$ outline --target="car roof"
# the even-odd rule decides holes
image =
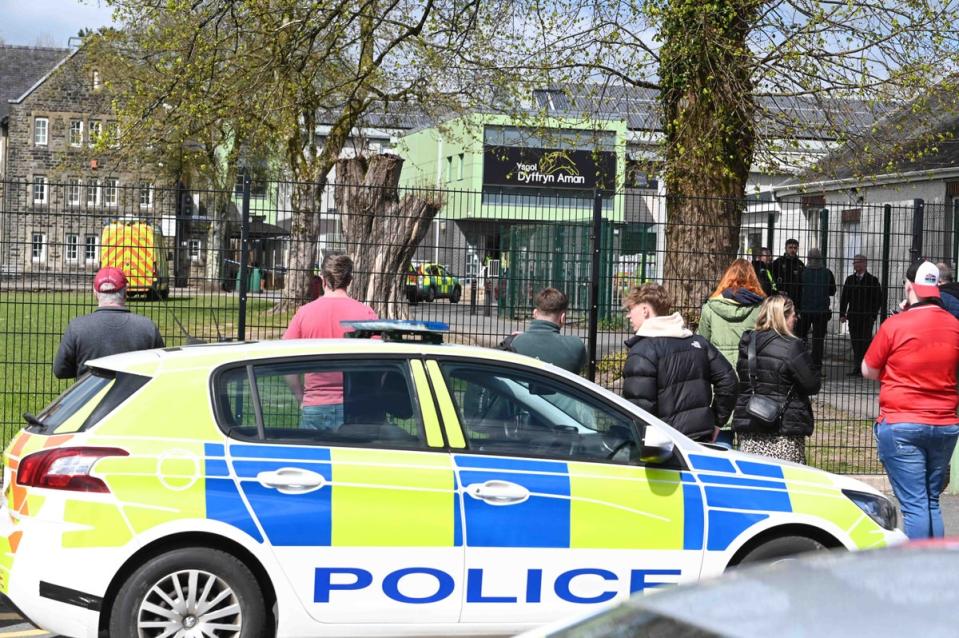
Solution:
[[[365,354],[401,354],[463,356],[497,362],[508,361],[542,367],[549,365],[535,359],[502,350],[453,344],[431,345],[415,342],[389,342],[367,339],[302,339],[298,340],[273,340],[195,344],[119,354],[88,361],[87,367],[152,376],[163,370],[213,368],[236,361],[315,355]]]

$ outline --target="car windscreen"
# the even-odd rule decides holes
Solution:
[[[721,638],[721,634],[699,627],[694,626],[678,619],[641,610],[637,610],[627,603],[559,630],[545,634],[551,638],[633,638],[637,637],[652,638]]]
[[[74,432],[86,429],[95,424],[149,381],[149,377],[98,369],[93,369],[85,374],[37,415],[28,417],[30,432],[44,434]],[[74,425],[65,429],[61,427],[68,423],[73,418]]]

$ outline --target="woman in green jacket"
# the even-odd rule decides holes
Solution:
[[[698,332],[718,349],[736,370],[739,356],[739,345],[744,332],[754,329],[759,312],[760,305],[765,297],[760,283],[751,264],[745,259],[736,259],[727,269],[716,288],[702,309]],[[721,445],[732,447],[732,430],[722,429],[714,442]]]

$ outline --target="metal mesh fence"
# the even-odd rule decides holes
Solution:
[[[70,384],[53,376],[51,363],[68,320],[95,309],[91,280],[100,265],[118,265],[131,276],[131,309],[156,321],[168,346],[191,340],[279,339],[297,306],[321,293],[316,268],[326,254],[349,253],[358,261],[357,278],[369,284],[355,296],[374,305],[384,315],[444,321],[451,325],[451,341],[489,347],[524,327],[531,315],[533,295],[547,285],[566,291],[571,301],[566,332],[581,336],[595,355],[590,372],[598,383],[617,391],[630,330],[620,306],[630,287],[649,280],[677,286],[665,276],[668,200],[654,191],[568,193],[351,188],[329,186],[323,192],[303,184],[240,182],[236,189],[224,191],[120,185],[113,180],[70,180],[64,183],[2,182],[0,225],[0,421],[5,441],[22,425],[23,412],[37,412]],[[835,205],[821,199],[800,197],[795,200],[726,202],[742,211],[738,256],[765,245],[778,257],[787,239],[798,239],[801,260],[810,248],[820,249],[837,285],[823,339],[823,389],[813,401],[817,425],[808,450],[809,463],[835,472],[879,473],[870,424],[878,409],[878,384],[848,375],[854,365],[848,323],[839,321],[839,301],[855,255],[866,255],[869,270],[883,282],[880,320],[895,311],[902,294],[901,278],[911,260],[920,256],[953,262],[957,247],[956,216],[950,206],[927,204],[918,208],[913,200]],[[415,236],[411,260],[388,262],[403,234]],[[291,239],[305,218],[316,241],[302,246]],[[675,258],[686,258],[710,249],[691,240]],[[416,226],[425,204],[440,209],[432,221]],[[698,315],[698,305],[678,309],[688,316]],[[717,285],[703,276],[703,291]],[[709,236],[702,224],[692,236]]]

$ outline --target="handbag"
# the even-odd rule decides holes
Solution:
[[[788,390],[784,400],[779,401],[771,397],[756,393],[757,368],[756,359],[756,344],[755,333],[752,334],[747,350],[749,378],[751,395],[745,407],[746,412],[753,417],[769,425],[774,425],[781,419],[789,399],[789,395],[792,391],[792,387]]]

